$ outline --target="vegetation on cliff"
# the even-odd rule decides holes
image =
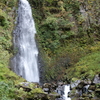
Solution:
[[[17,6],[18,1],[16,0],[10,1],[12,0],[0,0],[0,100],[23,100],[21,99],[27,100],[33,98],[35,98],[35,100],[42,100],[40,99],[46,95],[47,98],[47,96],[40,87],[36,84],[28,82],[25,83],[26,80],[17,75],[13,72],[10,69],[10,59],[13,55],[14,52],[17,52],[15,51],[13,51],[12,34],[12,33],[14,29],[14,25],[16,14],[17,7],[18,5]],[[26,84],[27,84],[27,87],[23,86]],[[49,99],[49,96],[48,97]]]
[[[100,19],[99,15],[99,11],[100,7],[99,8],[100,1],[96,0],[47,0],[39,1],[29,0],[30,3],[32,7],[33,13],[33,15],[35,19],[37,30],[37,38],[41,54],[44,60],[44,65],[46,80],[63,80],[65,76],[66,77],[72,75],[73,78],[74,76],[78,78],[80,75],[81,79],[82,77],[86,77],[86,73],[90,75],[90,70],[92,76],[91,78],[98,72],[92,68],[93,67],[96,69],[98,68],[97,66],[97,62],[94,61],[94,65],[92,66],[91,65],[92,59],[93,59],[92,55],[93,55],[98,58],[97,51],[98,53],[100,48],[99,45],[99,40],[100,34],[99,36],[100,30],[99,31],[100,24],[99,19]],[[81,73],[80,69],[78,72],[77,68],[82,69],[82,68],[86,70],[85,65],[80,67],[78,64],[82,62],[81,61],[90,59],[88,65],[89,66],[91,66],[87,68],[88,71],[81,74]],[[75,69],[74,74],[70,74],[70,72],[72,73],[74,68]],[[87,58],[89,54],[91,57]],[[84,60],[79,60],[82,59]],[[75,73],[76,70],[76,75]],[[94,73],[91,72],[93,71]],[[66,74],[67,71],[67,76]]]

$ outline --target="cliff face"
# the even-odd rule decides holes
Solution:
[[[57,79],[57,80],[62,79],[62,80],[69,75],[70,76],[69,72],[73,72],[72,69],[73,68],[81,68],[79,67],[75,67],[77,62],[81,60],[78,60],[83,57],[87,56],[85,60],[88,59],[88,54],[94,55],[92,53],[98,52],[100,48],[98,47],[100,34],[100,28],[99,30],[100,24],[100,16],[99,18],[100,13],[99,11],[100,9],[99,4],[100,6],[100,1],[98,0],[42,0],[44,1],[39,0],[35,1],[36,0],[29,0],[30,3],[32,7],[33,12],[33,16],[35,19],[37,29],[37,33],[36,37],[38,41],[39,47],[41,51],[40,55],[41,54],[44,60],[44,65],[46,80],[50,80]],[[75,77],[77,77],[81,74],[77,74]],[[96,70],[95,73],[93,75],[97,73]],[[72,76],[73,77],[74,77],[74,73]],[[69,79],[67,78],[68,81],[70,78],[69,76]],[[67,76],[66,74],[65,72],[67,72]],[[85,74],[82,75],[85,76]]]
[[[92,0],[91,1],[89,0],[83,0],[85,1],[81,1],[80,4],[80,13],[83,19],[83,22],[80,24],[84,24],[82,25],[85,32],[86,30],[87,32],[87,34],[91,34],[92,33],[97,34],[98,33],[99,34],[100,29],[99,31],[100,23],[100,16],[99,18],[100,11],[99,13],[100,7],[99,8],[100,1],[98,0],[94,0],[96,1]]]

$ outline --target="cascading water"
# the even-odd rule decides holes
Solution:
[[[32,13],[31,8],[27,0],[19,0],[18,14],[17,18],[16,29],[15,29],[13,34],[14,50],[17,52],[16,55],[12,58],[11,62],[12,70],[19,75],[26,79],[27,81],[32,82],[39,82],[39,78],[38,65],[37,61],[38,57],[38,50],[36,46],[35,39],[35,35],[36,31],[34,21],[32,17]]]
[[[60,85],[56,88],[55,92],[56,92],[62,97],[55,99],[58,100],[71,100],[70,96],[69,98],[68,95],[69,91],[70,93],[70,85]]]
[[[70,86],[69,85],[65,85],[64,88],[64,92],[63,99],[66,100],[70,100],[72,99],[68,97],[68,93],[70,92]]]

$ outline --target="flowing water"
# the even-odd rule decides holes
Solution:
[[[72,99],[68,97],[68,93],[70,92],[70,86],[69,85],[65,85],[64,88],[64,92],[63,99],[66,100],[70,100]]]
[[[70,96],[69,98],[68,95],[70,92],[70,85],[61,85],[59,86],[58,86],[55,92],[57,92],[60,96],[60,98],[55,99],[57,100],[71,100]]]
[[[12,58],[11,62],[12,70],[20,76],[21,76],[27,80],[27,81],[32,82],[39,82],[39,75],[37,59],[38,59],[38,50],[36,46],[35,37],[36,30],[35,27],[34,20],[33,20],[31,8],[27,0],[19,0],[19,5],[17,13],[16,30],[15,28],[13,35],[14,50],[16,53],[16,55]]]

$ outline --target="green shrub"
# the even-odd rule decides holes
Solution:
[[[99,62],[100,56],[100,51],[96,52],[95,52],[87,55],[79,60],[79,62],[75,65],[74,72],[75,70],[74,77],[77,77],[83,79],[88,78],[92,79],[94,76],[95,75],[99,73],[100,71],[100,66],[99,68],[100,64]]]
[[[8,23],[7,18],[8,17],[6,13],[4,11],[0,9],[0,26],[4,27],[8,27]]]
[[[17,1],[18,0],[0,0],[0,3],[2,3],[8,6],[8,7],[12,7],[11,8],[15,6]]]
[[[14,98],[15,94],[15,89],[13,83],[9,81],[9,82],[6,83],[2,81],[0,83],[0,100],[11,100],[11,98]]]

